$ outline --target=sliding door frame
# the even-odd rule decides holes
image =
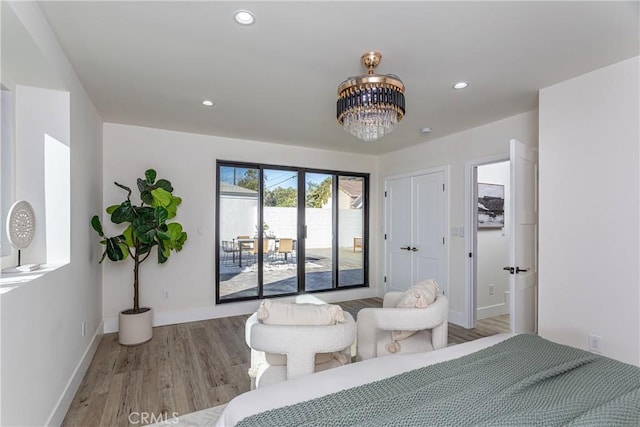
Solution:
[[[216,304],[288,296],[307,293],[313,293],[369,287],[369,217],[370,213],[369,196],[370,174],[362,173],[277,165],[221,160],[216,160],[215,197],[215,292]],[[258,233],[258,264],[258,291],[256,296],[249,296],[221,299],[220,290],[220,249],[221,245],[220,232],[220,173],[221,167],[230,167],[252,169],[258,169],[258,181],[257,220],[258,224],[264,224],[264,169],[288,170],[297,173],[297,240],[296,247],[297,279],[297,292],[279,294],[275,295],[264,295],[263,271],[264,261],[262,256],[263,246],[263,233]],[[331,253],[332,265],[332,287],[318,290],[305,290],[305,270],[306,242],[306,177],[307,173],[316,173],[332,175],[332,249]],[[348,177],[361,178],[363,182],[363,223],[362,227],[363,247],[363,283],[354,285],[340,286],[339,277],[339,204],[338,193],[340,177]]]

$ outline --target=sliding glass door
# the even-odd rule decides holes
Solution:
[[[219,161],[217,167],[216,256],[216,301],[223,302],[340,289],[357,286],[368,286],[367,273],[368,236],[367,229],[367,193],[368,175],[315,170],[310,169]]]
[[[333,249],[334,245],[333,196],[333,189],[334,179],[333,175],[320,173],[305,173],[305,220],[306,228],[304,269],[305,273],[305,290],[324,290],[333,288],[334,256]]]
[[[263,295],[269,296],[294,293],[298,292],[297,258],[296,258],[298,223],[298,171],[275,169],[263,169],[263,221],[262,225],[263,233]]]
[[[257,247],[254,241],[256,225],[258,221],[259,191],[259,169],[249,167],[219,166],[218,196],[219,254],[218,258],[219,299],[234,299],[258,296],[259,292],[258,270],[255,265],[256,257],[255,251]]]
[[[338,222],[338,234],[339,238],[338,247],[338,287],[345,287],[364,283],[365,225],[365,204],[364,195],[365,181],[363,177],[343,176],[338,176],[338,183],[339,196],[337,200]]]

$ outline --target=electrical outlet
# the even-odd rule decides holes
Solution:
[[[166,289],[162,290],[162,298],[163,300],[167,300],[170,299],[170,291]]]
[[[601,352],[602,354],[602,338],[603,337],[592,334],[588,334],[588,348],[591,352],[600,354]]]
[[[494,295],[494,286],[495,288],[494,284],[489,284],[489,288],[488,286],[489,291],[489,295]]]
[[[81,323],[81,336],[84,337],[86,336],[86,323],[87,322],[83,321]]]

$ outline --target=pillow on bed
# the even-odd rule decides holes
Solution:
[[[434,279],[428,279],[417,283],[408,288],[404,295],[399,302],[396,307],[401,308],[425,308],[434,302],[439,291],[439,287],[437,283]],[[384,346],[390,353],[394,353],[400,350],[400,345],[397,341],[405,339],[415,334],[418,331],[401,331],[395,330],[391,332],[392,342]]]
[[[262,323],[272,325],[332,325],[346,320],[342,309],[339,305],[325,304],[299,303],[282,302],[267,300],[263,300],[257,312],[258,318]]]

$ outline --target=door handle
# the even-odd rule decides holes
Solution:
[[[415,252],[419,250],[418,248],[414,247],[410,249],[411,251]]]
[[[509,266],[505,266],[504,268],[503,266],[503,270],[508,271],[511,273],[509,274],[514,274],[515,269],[513,267]]]
[[[401,250],[406,250],[408,251],[412,249],[409,247],[400,247]]]
[[[521,272],[526,272],[530,270],[529,268],[521,269],[518,267],[516,267],[515,272],[517,274]]]

